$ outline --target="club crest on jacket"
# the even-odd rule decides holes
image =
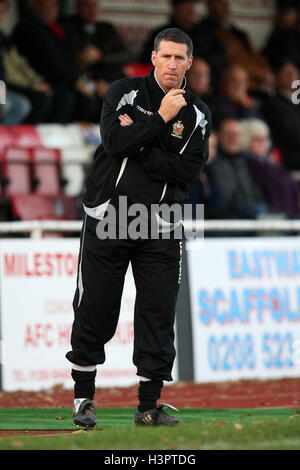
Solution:
[[[181,121],[178,121],[173,124],[173,131],[172,136],[179,138],[182,138],[182,133],[184,129],[184,127]]]

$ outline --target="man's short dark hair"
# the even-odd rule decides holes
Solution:
[[[189,58],[193,53],[193,44],[191,39],[190,36],[185,33],[185,32],[178,28],[169,28],[162,31],[157,34],[154,40],[154,52],[158,52],[161,40],[176,42],[174,43],[185,44],[187,45],[187,53]]]

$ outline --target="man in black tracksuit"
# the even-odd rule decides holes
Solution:
[[[176,224],[173,219],[166,220],[157,213],[155,231],[151,217],[148,237],[118,236],[104,239],[100,234],[101,225],[105,222],[110,206],[121,212],[120,196],[126,197],[130,208],[134,204],[142,204],[147,210],[156,205],[181,203],[188,199],[187,186],[197,177],[208,156],[208,141],[211,125],[210,111],[202,101],[185,88],[185,74],[192,64],[192,41],[183,31],[174,28],[163,31],[156,38],[152,55],[154,70],[149,76],[125,79],[114,82],[109,88],[105,96],[100,125],[102,144],[96,152],[94,161],[88,173],[84,202],[85,218],[81,239],[77,287],[73,304],[75,317],[71,338],[72,350],[66,354],[72,365],[72,376],[75,382],[75,395],[73,414],[75,424],[91,426],[96,424],[93,401],[95,386],[96,365],[105,361],[104,345],[113,337],[116,330],[125,275],[130,261],[136,286],[136,297],[134,317],[134,349],[133,360],[140,378],[139,389],[139,404],[135,418],[136,424],[162,424],[173,425],[179,423],[155,404],[160,397],[163,381],[172,381],[171,372],[175,356],[174,333],[175,305],[180,282],[181,256],[181,240],[174,236]],[[168,239],[160,235],[165,231],[170,231]],[[160,234],[153,237],[153,230]],[[117,222],[119,235],[120,226]]]

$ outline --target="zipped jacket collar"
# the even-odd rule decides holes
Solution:
[[[152,77],[153,81],[154,82],[156,86],[160,88],[164,94],[167,94],[163,87],[161,86],[156,77],[155,72],[155,68],[151,71],[150,76]],[[185,76],[184,75],[183,83],[181,89],[185,89],[186,87],[187,81]]]

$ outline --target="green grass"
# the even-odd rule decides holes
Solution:
[[[0,438],[0,449],[52,450],[99,449],[112,450],[116,449],[147,450],[153,449],[157,450],[170,449],[174,450],[215,449],[225,450],[230,449],[300,449],[300,410],[282,409],[198,409],[183,408],[178,416],[184,421],[186,425],[173,428],[160,427],[156,428],[144,427],[134,427],[133,422],[134,408],[97,408],[99,427],[92,431],[80,431],[75,434],[70,434],[51,436],[43,436],[19,435]],[[34,429],[47,430],[76,430],[72,422],[69,409],[63,408],[0,408],[0,429],[30,430]],[[55,419],[59,417],[65,419]]]

